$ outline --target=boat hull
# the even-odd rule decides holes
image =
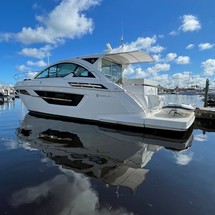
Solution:
[[[150,60],[146,54],[138,52],[130,52],[128,53],[118,53],[107,55],[91,56],[91,58],[77,58],[61,61],[47,67],[32,79],[25,79],[17,83],[15,88],[20,98],[30,112],[61,117],[101,123],[129,126],[137,128],[153,128],[165,130],[182,131],[186,131],[192,124],[195,118],[193,113],[177,115],[164,112],[161,106],[161,102],[157,94],[157,89],[152,82],[146,82],[141,79],[132,79],[128,81],[122,80],[122,71],[127,67],[129,63],[146,62],[143,60]]]
[[[63,105],[53,104],[48,103],[45,99],[35,95],[29,95],[21,94],[19,95],[21,99],[27,108],[30,112],[39,115],[43,115],[60,118],[67,118],[71,120],[88,121],[92,123],[100,124],[113,124],[119,126],[125,126],[137,128],[154,128],[163,130],[184,131],[191,127],[195,119],[194,113],[180,115],[174,116],[173,114],[169,114],[159,109],[150,113],[146,113],[145,110],[134,101],[123,91],[110,93],[111,92],[103,92],[103,94],[94,92],[89,93],[83,90],[81,91],[84,96],[80,103],[76,106]],[[78,94],[78,91],[72,91],[72,94]]]

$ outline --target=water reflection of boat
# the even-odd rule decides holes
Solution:
[[[65,121],[61,121],[50,119],[40,118],[27,114],[17,131],[17,136],[19,141],[22,146],[40,150],[53,160],[64,168],[74,170],[75,172],[79,172],[91,177],[97,178],[111,185],[118,185],[127,187],[134,191],[144,180],[149,169],[145,168],[154,153],[163,147],[170,148],[177,150],[181,150],[189,147],[192,143],[192,136],[190,131],[188,135],[187,133],[186,139],[180,139],[176,140],[159,136],[155,136],[149,133],[142,133],[116,130],[109,128],[86,124],[81,124]]]

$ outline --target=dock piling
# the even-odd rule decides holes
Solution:
[[[209,83],[209,79],[206,79],[205,93],[204,106],[205,107],[209,106],[208,105],[208,97]]]

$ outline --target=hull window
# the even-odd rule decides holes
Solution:
[[[80,102],[83,99],[84,95],[73,94],[65,93],[54,92],[46,91],[35,91],[38,95],[44,99],[47,103],[52,104],[58,105],[73,106],[77,106]]]

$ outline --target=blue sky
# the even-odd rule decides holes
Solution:
[[[33,0],[24,0],[15,2],[14,0],[1,1],[0,13],[1,15],[0,30],[0,60],[1,70],[0,85],[7,85],[15,83],[14,75],[21,72],[36,71],[41,71],[48,63],[53,63],[59,60],[72,57],[98,53],[103,53],[106,49],[106,42],[110,43],[114,51],[119,50],[121,43],[121,37],[123,33],[124,51],[135,50],[141,50],[149,52],[154,58],[156,62],[142,65],[136,65],[127,69],[126,74],[127,78],[144,78],[157,80],[163,86],[167,87],[195,85],[205,86],[205,79],[209,78],[211,87],[215,85],[215,17],[214,12],[215,4],[215,0],[152,0],[148,1],[142,0]]]

